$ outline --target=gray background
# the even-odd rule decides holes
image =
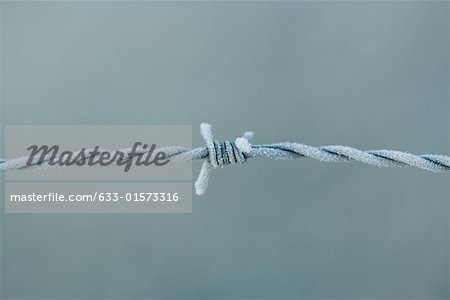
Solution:
[[[2,96],[2,124],[192,124],[195,130],[201,121],[212,122],[217,137],[233,139],[245,130],[254,130],[256,144],[290,140],[314,145],[343,144],[366,149],[396,149],[419,153],[449,153],[449,43],[449,2],[167,2],[2,2],[1,6]],[[214,172],[207,195],[194,198],[192,214],[36,215],[2,214],[1,294],[4,299],[35,298],[305,298],[449,298],[448,248],[449,177],[412,169],[380,169],[358,164],[328,164],[306,159],[291,162],[251,161],[244,167],[227,168]],[[193,145],[203,144],[199,134],[193,131]],[[196,162],[194,172],[201,166]]]

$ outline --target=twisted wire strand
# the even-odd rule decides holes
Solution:
[[[161,148],[156,151],[165,153],[167,158],[175,162],[195,160],[204,160],[203,164],[195,184],[195,191],[197,195],[203,195],[206,191],[212,170],[226,165],[243,164],[250,158],[285,159],[303,158],[307,157],[326,162],[344,162],[355,161],[379,167],[401,167],[410,166],[437,173],[450,172],[450,156],[431,154],[416,155],[411,153],[392,150],[375,150],[365,151],[346,146],[339,145],[323,146],[317,147],[291,142],[257,145],[250,144],[253,137],[253,132],[245,132],[242,137],[237,138],[234,142],[215,140],[212,131],[212,126],[203,122],[200,127],[202,136],[207,146],[190,149],[176,146]],[[52,155],[47,155],[40,164],[37,157],[28,165],[28,156],[10,160],[0,158],[0,171],[29,169],[38,170],[60,167],[56,165],[49,165]],[[121,150],[113,151],[105,149],[99,149],[94,155],[86,155],[85,159],[99,156],[106,152],[112,156],[119,151],[132,157],[148,153],[148,149],[138,148],[131,156],[132,148],[127,148]],[[90,153],[94,149],[90,149],[85,152]]]

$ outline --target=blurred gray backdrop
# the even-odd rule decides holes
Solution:
[[[246,130],[256,131],[255,143],[297,141],[313,145],[342,144],[365,149],[396,149],[418,153],[449,154],[449,2],[64,2],[7,2],[1,2],[1,125],[10,124],[193,124],[193,145],[203,145],[198,131],[199,122],[212,122],[217,137],[233,139]],[[1,214],[1,299],[67,299],[236,298],[447,299],[449,295],[449,177],[414,169],[383,169],[357,164],[329,164],[306,159],[294,161],[250,161],[247,165],[215,171],[205,197],[194,197],[193,214]],[[201,164],[194,163],[194,178]]]

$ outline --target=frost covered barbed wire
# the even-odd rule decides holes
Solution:
[[[433,172],[450,172],[450,157],[445,155],[427,154],[419,155],[393,150],[375,150],[365,151],[346,146],[336,145],[316,147],[293,142],[256,145],[251,144],[253,132],[246,132],[234,141],[227,141],[215,140],[210,124],[202,123],[200,127],[202,136],[207,146],[190,149],[176,146],[162,148],[157,150],[165,153],[167,157],[174,161],[204,160],[201,170],[195,184],[196,195],[202,195],[206,191],[211,173],[213,169],[227,165],[242,164],[251,158],[286,159],[291,159],[308,157],[326,162],[344,162],[355,161],[379,167],[397,167],[410,166]],[[0,159],[0,171],[6,171],[16,169],[46,169],[56,167],[47,164],[52,156],[48,155],[40,162],[36,157],[30,165],[28,162],[29,156],[10,160]],[[113,156],[117,151],[131,154],[132,148],[113,151],[101,149],[97,152],[96,157],[107,151]],[[132,154],[138,155],[146,153],[145,148]]]

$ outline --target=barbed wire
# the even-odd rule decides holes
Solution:
[[[355,161],[379,167],[401,167],[410,166],[437,173],[450,172],[450,156],[431,154],[416,155],[406,152],[391,150],[375,150],[365,151],[346,146],[338,145],[323,146],[317,147],[291,142],[257,145],[252,145],[253,132],[245,132],[242,137],[237,138],[234,142],[228,141],[215,140],[211,125],[203,122],[200,127],[201,134],[207,146],[190,149],[176,146],[161,148],[156,151],[165,153],[167,158],[174,162],[194,160],[204,160],[201,170],[194,186],[197,195],[203,195],[206,191],[212,170],[226,165],[243,164],[250,158],[285,159],[291,159],[308,157],[326,162],[344,162]],[[27,169],[47,169],[61,166],[48,164],[53,155],[46,155],[44,159],[35,158],[28,164],[29,156],[10,160],[0,159],[0,171]],[[131,157],[147,153],[149,149],[139,149],[128,148],[115,151],[99,149],[91,156],[87,155],[84,159],[99,156],[106,152],[113,156],[117,152],[127,153]],[[87,149],[86,154],[92,151]]]

